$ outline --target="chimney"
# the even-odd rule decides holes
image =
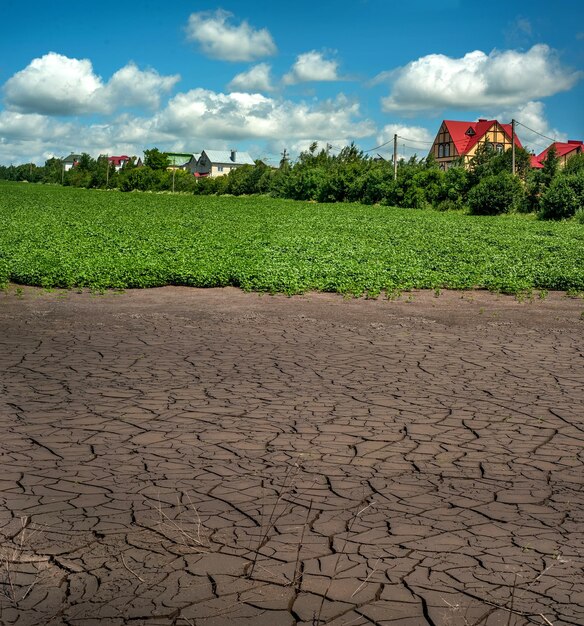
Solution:
[[[485,118],[480,118],[479,117],[478,122],[486,122],[489,121]]]
[[[236,160],[237,149],[236,151],[236,149],[231,149],[231,157],[230,157],[233,162],[237,161]]]
[[[578,145],[582,144],[582,141],[578,140],[568,140],[567,144],[573,144]]]

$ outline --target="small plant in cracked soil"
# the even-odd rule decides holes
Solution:
[[[46,568],[49,561],[49,557],[36,555],[31,551],[30,544],[31,539],[40,530],[30,527],[30,519],[25,516],[20,518],[20,527],[13,536],[4,537],[0,549],[0,590],[5,602],[17,609],[29,595],[41,579],[43,572]]]

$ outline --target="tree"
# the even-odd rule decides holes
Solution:
[[[556,177],[542,196],[540,204],[541,208],[539,215],[540,219],[549,219],[558,220],[572,217],[580,208],[584,207],[584,172],[580,172],[575,174],[561,174]]]
[[[519,208],[523,194],[523,188],[519,179],[508,172],[504,172],[496,175],[489,175],[484,178],[469,191],[467,199],[471,214],[478,215],[495,215],[513,212]]]
[[[576,173],[584,171],[584,153],[580,152],[575,154],[568,158],[565,166],[563,171],[566,173]]]
[[[44,170],[44,175],[43,182],[48,183],[61,183],[62,179],[63,171],[63,164],[61,159],[55,158],[53,157],[45,161]]]
[[[169,165],[169,161],[168,157],[166,153],[162,152],[157,148],[152,149],[144,151],[144,165],[149,168],[153,170],[162,170],[166,169]]]
[[[541,171],[541,183],[543,187],[547,189],[550,185],[558,172],[559,166],[559,159],[557,155],[557,151],[555,145],[552,145],[548,150],[545,160],[543,162],[543,168]]]
[[[76,167],[79,171],[85,172],[89,172],[94,170],[96,166],[96,160],[91,157],[88,153],[82,153],[80,158]]]

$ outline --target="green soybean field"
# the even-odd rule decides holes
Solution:
[[[441,212],[352,204],[315,204],[260,196],[236,197],[111,192],[19,183],[0,183],[0,284],[14,283],[44,287],[114,289],[183,285],[201,287],[236,286],[248,290],[294,294],[313,290],[372,296],[417,288],[483,289],[518,294],[536,289],[584,292],[584,226],[576,221],[544,222],[523,214],[481,218],[457,212]]]

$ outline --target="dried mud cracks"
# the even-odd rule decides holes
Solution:
[[[464,625],[584,624],[583,407],[584,403],[583,332],[573,304],[559,305],[540,324],[516,321],[515,308],[527,319],[537,304],[511,305],[512,312],[496,311],[503,299],[455,301],[454,294],[406,303],[351,301],[326,296],[286,299],[242,294],[234,290],[204,292],[167,289],[114,296],[36,294],[0,296],[0,451],[1,624],[167,624],[287,626],[384,624],[393,626]]]

